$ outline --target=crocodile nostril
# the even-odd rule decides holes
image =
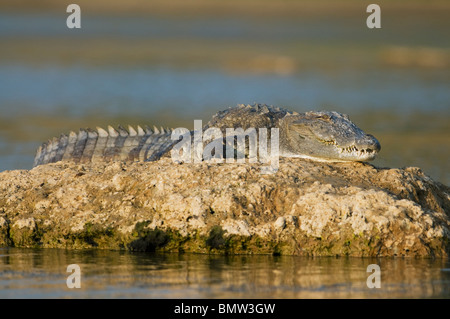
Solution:
[[[370,134],[366,134],[366,138],[369,140],[367,141],[370,146],[371,153],[372,152],[379,152],[381,150],[381,146],[379,142],[374,136]]]

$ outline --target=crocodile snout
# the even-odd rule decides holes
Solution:
[[[364,146],[361,148],[365,149],[365,152],[370,153],[377,153],[381,150],[381,146],[379,142],[374,136],[370,134],[366,134],[364,141],[362,144],[366,144],[364,148]]]

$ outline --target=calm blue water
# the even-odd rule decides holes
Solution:
[[[337,73],[330,73],[306,71],[299,74],[289,76],[259,75],[233,75],[215,70],[181,70],[148,66],[140,68],[98,68],[45,66],[47,67],[28,67],[17,65],[0,66],[1,79],[0,112],[7,116],[18,116],[29,113],[44,114],[50,115],[59,112],[68,116],[81,116],[97,112],[108,112],[104,115],[112,117],[117,115],[146,116],[168,107],[174,112],[173,116],[197,115],[204,110],[214,111],[241,103],[259,102],[263,103],[288,106],[297,110],[309,110],[330,108],[351,113],[379,110],[386,110],[409,113],[417,110],[450,113],[448,83],[443,83],[438,72],[428,72],[431,79],[414,70],[367,70],[363,72],[349,71]]]

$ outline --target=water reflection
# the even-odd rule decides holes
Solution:
[[[219,256],[187,254],[150,254],[113,251],[80,251],[49,249],[28,249],[7,248],[0,250],[0,298],[30,298],[190,298],[446,298],[450,297],[450,267],[449,260],[413,259],[312,258],[284,256]],[[67,265],[76,263],[81,267],[82,277],[82,289],[70,289],[66,288]],[[369,289],[365,283],[369,275],[366,271],[369,264],[378,264],[381,269],[381,289]]]

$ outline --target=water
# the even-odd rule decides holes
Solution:
[[[115,0],[99,10],[82,1],[82,29],[70,31],[66,26],[67,13],[59,3],[51,10],[36,8],[31,2],[13,10],[0,9],[0,170],[31,169],[35,150],[41,143],[54,136],[84,127],[145,124],[192,128],[194,118],[206,121],[217,111],[236,104],[257,102],[283,106],[298,111],[329,109],[347,113],[356,124],[379,139],[383,148],[374,165],[386,167],[418,166],[438,181],[450,184],[450,74],[449,6],[443,3],[435,7],[426,3],[394,9],[383,3],[382,30],[369,30],[365,25],[366,5],[354,1],[352,6],[309,4],[296,10],[264,10],[263,2],[250,9],[243,1],[243,8],[214,11],[214,5],[185,10],[149,6],[138,10],[114,10]],[[1,248],[0,253],[0,298],[99,298],[103,297],[194,298],[318,298],[322,297],[353,298],[449,298],[449,260],[317,258],[258,256],[159,255],[104,251],[78,251]],[[72,291],[66,287],[66,266],[74,262],[82,267],[82,289]],[[382,289],[367,289],[367,266],[372,263],[380,264],[382,272]]]
[[[432,15],[421,16],[420,10],[404,15],[385,14],[383,30],[372,31],[361,25],[360,15],[339,11],[321,13],[320,5],[315,13],[296,16],[244,16],[236,14],[213,16],[202,14],[191,16],[176,14],[159,15],[91,13],[83,14],[82,29],[70,30],[65,25],[66,15],[53,12],[7,11],[0,13],[0,38],[2,45],[0,52],[0,170],[31,169],[35,151],[40,144],[50,138],[79,128],[123,124],[145,124],[192,128],[194,119],[208,120],[215,112],[236,104],[257,102],[283,106],[298,111],[329,109],[347,113],[360,127],[379,138],[383,150],[375,165],[394,167],[417,166],[439,181],[450,185],[450,72],[449,40],[445,32],[448,20],[442,10],[432,11]]]
[[[79,251],[52,249],[32,249],[4,248],[0,251],[0,298],[202,298],[284,298],[288,299],[307,298],[450,298],[450,260],[384,258],[380,259],[362,258],[312,258],[285,256],[216,256],[212,255],[135,253],[115,251]],[[71,274],[66,271],[69,264],[78,264],[81,270],[81,289],[69,289],[66,283],[67,277]],[[367,288],[367,279],[371,273],[366,270],[369,264],[376,264],[380,266],[381,276],[381,288]]]

